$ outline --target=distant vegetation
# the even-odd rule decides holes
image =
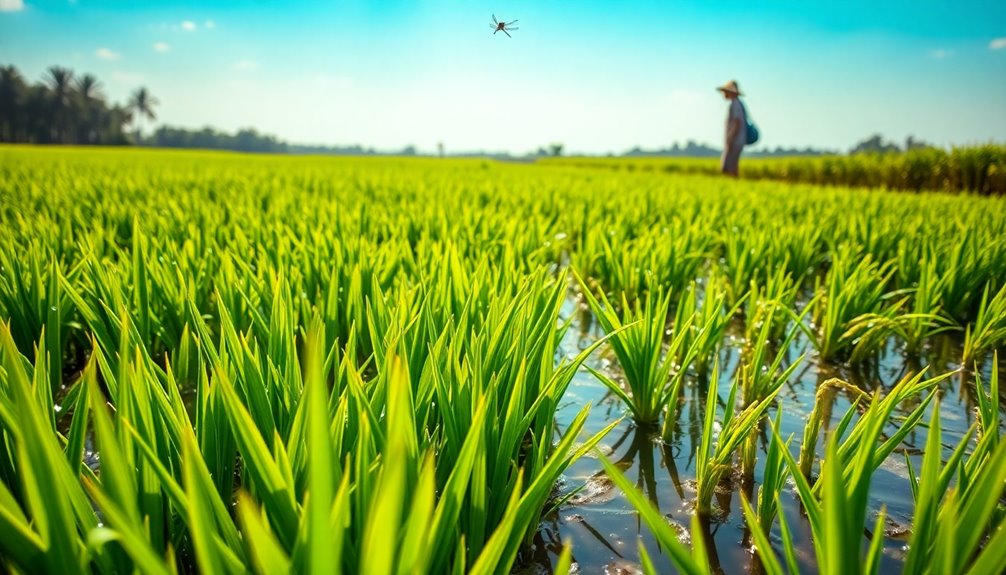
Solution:
[[[255,129],[243,129],[232,135],[206,127],[199,130],[191,130],[178,127],[162,126],[149,136],[140,140],[140,145],[167,148],[191,148],[215,150],[226,150],[246,152],[285,153],[289,151],[289,146],[284,142],[278,140],[275,136],[260,134]]]
[[[990,145],[945,150],[940,148],[917,147],[901,153],[890,149],[884,152],[860,150],[848,156],[792,157],[764,158],[741,163],[741,178],[775,180],[796,183],[884,188],[894,190],[923,191],[973,192],[988,195],[1006,195],[1006,145]],[[544,158],[538,161],[617,170],[715,175],[719,173],[719,161],[712,158],[673,158],[663,157],[629,158],[569,157],[565,158]]]
[[[651,150],[646,150],[635,147],[621,155],[624,157],[682,157],[689,158],[720,157],[722,150],[702,143],[698,143],[689,139],[684,145],[675,142],[670,148]],[[809,147],[803,149],[793,148],[776,147],[775,149],[762,149],[745,152],[747,157],[798,156],[810,156],[833,155],[838,153],[834,151],[817,149]]]
[[[812,158],[784,158],[751,162],[742,167],[742,178],[781,180],[786,182],[854,186],[877,187],[895,190],[924,191],[974,192],[986,195],[1006,195],[1006,146],[990,145],[956,148],[949,151],[938,148],[916,148],[900,153],[857,153],[847,156]]]
[[[95,144],[120,145],[129,143],[125,126],[142,117],[154,119],[153,107],[157,103],[144,88],[137,90],[126,106],[106,101],[100,81],[90,73],[78,77],[69,69],[56,66],[48,68],[42,82],[31,85],[14,66],[2,66],[0,70],[0,142],[44,144]]]

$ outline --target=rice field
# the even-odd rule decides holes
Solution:
[[[782,181],[792,183],[870,187],[918,192],[925,191],[965,192],[983,195],[1006,195],[1006,145],[986,144],[951,149],[929,148],[911,149],[901,153],[859,153],[841,156],[775,157],[744,159],[740,176],[746,179]],[[538,162],[617,170],[719,175],[719,158],[677,158],[653,157],[609,158],[572,156],[564,158],[542,158]]]
[[[1006,358],[1006,198],[895,192],[555,164],[510,164],[473,160],[256,156],[221,153],[0,147],[0,567],[14,573],[819,573],[1001,573],[1006,567],[1006,448],[999,374]]]

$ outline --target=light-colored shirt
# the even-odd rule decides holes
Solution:
[[[745,111],[743,106],[738,98],[734,98],[730,100],[730,105],[727,120],[725,138],[729,133],[730,125],[731,121],[735,119],[739,120],[740,125],[736,135],[732,144],[734,146],[745,146],[747,139],[747,123]]]

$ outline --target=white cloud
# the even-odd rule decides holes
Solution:
[[[258,63],[255,61],[246,59],[242,59],[237,61],[233,63],[233,69],[241,71],[252,71],[258,69]]]
[[[1006,37],[997,38],[992,40],[989,44],[989,49],[994,50],[1006,49]]]
[[[120,54],[111,50],[107,48],[100,48],[96,50],[95,55],[100,59],[108,61],[113,61],[118,60],[122,57]]]
[[[195,31],[197,27],[196,23],[192,21],[183,21],[181,24],[181,28],[186,31]]]
[[[215,28],[215,21],[211,20],[207,20],[204,24],[204,28],[211,29]]]
[[[152,45],[154,51],[161,53],[170,51],[170,45],[164,42],[157,42]]]
[[[24,7],[23,0],[0,0],[0,12],[12,12],[21,11]]]
[[[953,51],[944,49],[936,49],[929,52],[931,58],[940,59],[944,59],[952,55],[953,55]]]

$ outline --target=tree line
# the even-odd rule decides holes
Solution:
[[[256,129],[246,128],[240,130],[233,135],[217,131],[209,127],[195,130],[169,126],[162,126],[151,134],[138,140],[140,145],[164,148],[181,148],[237,151],[242,152],[275,153],[286,153],[290,151],[287,143],[279,140],[274,136],[257,133]]]
[[[53,66],[47,69],[41,81],[36,83],[29,82],[14,65],[0,66],[0,142],[43,144],[88,144],[121,145],[131,143],[127,128],[131,125],[139,131],[139,124],[143,119],[156,120],[154,109],[158,103],[146,88],[137,88],[124,106],[107,100],[100,80],[91,74],[78,75],[68,68]]]

